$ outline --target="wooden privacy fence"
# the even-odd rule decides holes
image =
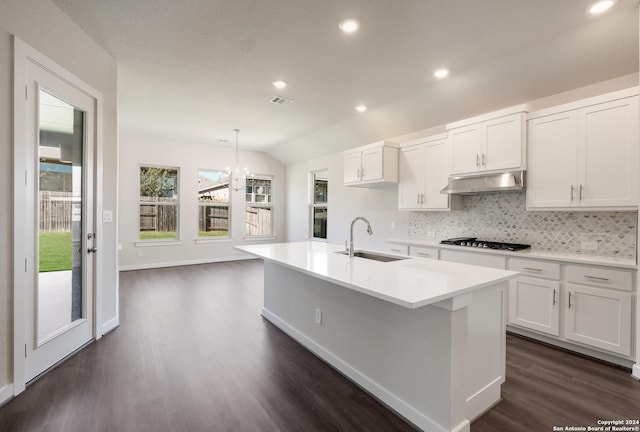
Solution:
[[[73,207],[72,192],[61,192],[39,191],[39,230],[46,232],[70,232],[72,219]],[[77,207],[81,205],[78,197]]]
[[[229,231],[229,208],[227,207],[220,206],[200,205],[199,210],[200,231]]]
[[[176,232],[177,224],[177,200],[172,198],[142,197],[140,207],[140,231]]]
[[[250,207],[246,207],[246,220],[245,235],[271,235],[271,208]]]

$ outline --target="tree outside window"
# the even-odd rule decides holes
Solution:
[[[273,192],[273,177],[269,176],[254,176],[246,179],[245,194],[245,201],[246,205],[245,212],[245,236],[273,236],[273,206],[272,202]]]
[[[198,236],[204,238],[230,238],[230,199],[229,176],[228,172],[224,171],[198,170],[198,206],[199,221]]]
[[[165,167],[141,166],[139,181],[140,198],[139,203],[139,235],[141,240],[155,240],[176,239],[178,235],[178,169]]]

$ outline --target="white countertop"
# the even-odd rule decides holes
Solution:
[[[315,242],[264,244],[259,245],[237,246],[235,248],[250,254],[288,267],[318,278],[407,308],[414,309],[517,277],[517,272],[489,268],[421,258],[411,258],[390,262],[382,262],[356,257],[352,258],[335,252],[343,251],[344,247],[331,244]]]
[[[597,265],[637,270],[637,265],[634,259],[628,258],[620,258],[605,256],[543,251],[532,249],[527,249],[519,251],[505,251],[441,244],[438,242],[432,242],[424,240],[415,240],[396,238],[384,240],[389,243],[419,246],[470,252],[507,256],[508,257],[538,259],[580,264]]]

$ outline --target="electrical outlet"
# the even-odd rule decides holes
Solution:
[[[138,257],[142,257],[143,255],[143,251],[140,249],[138,249],[137,254]]]
[[[597,251],[598,247],[598,242],[596,241],[582,241],[581,244],[581,249],[585,250],[596,251]]]
[[[393,221],[391,223],[391,230],[395,230],[396,228],[396,223],[397,222]]]
[[[428,231],[427,234],[428,237],[431,238],[435,238],[436,233],[434,232],[436,231]]]
[[[316,324],[321,325],[322,323],[322,310],[318,308],[316,308],[315,311],[315,320]]]

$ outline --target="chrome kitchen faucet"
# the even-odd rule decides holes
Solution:
[[[367,233],[370,235],[374,234],[373,233],[370,222],[365,217],[361,216],[356,216],[351,223],[350,230],[350,236],[349,245],[347,249],[349,254],[350,258],[354,257],[353,234],[354,225],[357,220],[361,220],[365,222],[367,225]]]

